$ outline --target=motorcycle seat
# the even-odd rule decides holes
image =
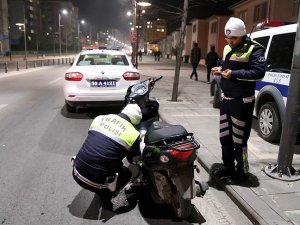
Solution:
[[[180,125],[174,125],[159,121],[155,121],[149,128],[145,136],[145,143],[148,144],[154,144],[159,143],[164,141],[167,142],[171,142],[181,140],[186,137],[188,133],[184,127]]]

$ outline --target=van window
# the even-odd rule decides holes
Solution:
[[[270,38],[270,36],[266,36],[264,37],[254,38],[253,40],[257,42],[266,48]]]
[[[291,67],[294,48],[295,40],[295,33],[285,33],[287,34],[283,34],[275,35],[273,36],[268,54],[267,59],[267,71],[286,73],[290,73],[291,71]]]

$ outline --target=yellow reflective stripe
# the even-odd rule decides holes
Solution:
[[[227,44],[224,48],[223,53],[223,60],[225,60],[226,55],[233,49],[228,45]]]
[[[128,150],[129,150],[131,146],[130,145],[129,146],[127,142],[116,136],[114,136],[110,133],[112,132],[107,132],[103,129],[95,127],[93,128],[88,129],[91,130],[96,131],[98,132],[105,135],[106,136],[118,143],[122,146]]]
[[[243,168],[244,173],[248,173],[249,172],[249,168],[248,159],[247,147],[243,147],[242,149],[243,153],[242,152],[243,160],[243,165],[244,163]]]
[[[90,130],[94,130],[96,131],[104,134],[115,141],[123,146],[128,150],[130,149],[130,148],[139,136],[139,132],[133,127],[131,123],[124,119],[116,115],[112,114],[109,115],[99,116],[94,119],[90,127]]]
[[[248,50],[248,51],[244,53],[244,54],[239,57],[241,58],[249,58],[253,50],[255,45],[251,45]],[[236,53],[233,54],[236,55]]]
[[[249,48],[247,52],[245,52],[241,55],[239,55],[239,52],[235,52],[231,55],[230,60],[235,61],[244,62],[248,62],[251,54],[255,46],[255,45],[252,44]],[[227,44],[224,48],[223,55],[223,60],[225,60],[226,55],[233,49],[228,45]],[[248,44],[243,45],[246,47],[247,45]]]

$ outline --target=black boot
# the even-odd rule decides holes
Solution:
[[[113,204],[111,200],[112,200],[113,196],[113,194],[109,189],[103,188],[104,189],[100,189],[97,193],[100,199],[100,203],[103,208],[110,211],[113,211]]]
[[[212,173],[214,176],[220,179],[222,178],[234,176],[235,174],[235,169],[234,167],[232,168],[227,167],[223,166],[221,167],[219,167],[213,170]]]

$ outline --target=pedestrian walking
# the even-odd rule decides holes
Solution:
[[[225,38],[228,44],[225,47],[223,53],[223,59],[221,67],[216,67],[212,68],[212,74],[221,76],[220,84],[222,92],[222,100],[220,108],[220,140],[222,148],[222,154],[223,166],[212,171],[212,174],[220,178],[226,178],[227,182],[243,181],[248,179],[249,170],[247,148],[247,142],[250,135],[252,122],[252,115],[254,107],[255,97],[255,81],[263,78],[265,73],[265,60],[264,55],[265,51],[264,47],[247,37],[245,25],[243,21],[237,18],[231,17],[225,25]]]
[[[210,79],[211,71],[212,68],[217,66],[217,64],[219,57],[217,53],[215,51],[215,46],[211,46],[210,52],[206,55],[205,64],[206,64],[207,72],[207,82],[210,83]]]
[[[142,61],[142,57],[143,53],[141,49],[138,51],[139,61]]]
[[[198,80],[197,67],[200,61],[201,57],[201,50],[198,46],[198,43],[194,42],[193,45],[193,47],[191,51],[191,60],[192,68],[193,70],[191,75],[190,76],[191,80],[195,74],[195,81],[197,81]]]

